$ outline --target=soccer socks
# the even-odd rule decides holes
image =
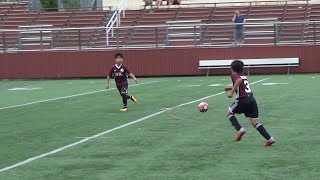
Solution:
[[[135,103],[137,103],[137,99],[133,96],[131,94],[130,99]]]
[[[121,94],[123,102],[124,109],[125,108],[127,108],[127,100],[130,99],[130,96],[126,94]]]
[[[257,130],[258,130],[261,135],[267,140],[269,140],[271,137],[264,127],[263,126],[262,124],[258,123],[254,126]]]
[[[136,101],[136,99],[132,96],[125,94],[121,94],[123,102],[123,107],[126,108],[127,108],[127,100],[130,99],[134,101],[135,103]]]
[[[233,115],[229,115],[228,118],[231,123],[235,128],[238,132],[241,128],[242,128],[236,117]]]

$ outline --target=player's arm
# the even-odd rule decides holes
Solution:
[[[106,81],[106,89],[110,88],[109,87],[110,76],[108,74]]]
[[[139,83],[138,82],[135,76],[133,75],[135,74],[130,73],[129,76],[134,79],[135,83]]]
[[[106,89],[110,88],[109,87],[109,82],[111,78],[111,77],[113,74],[112,68],[111,68],[108,73],[107,75],[106,84]]]
[[[242,82],[242,79],[240,78],[238,78],[234,84],[228,96],[228,98],[232,98],[234,93],[235,93],[238,88]]]

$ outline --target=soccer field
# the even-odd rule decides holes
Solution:
[[[285,179],[308,180],[319,179],[320,175],[319,97],[320,81],[320,74],[304,74],[300,75],[265,75],[248,77],[260,109],[260,121],[277,141],[272,147],[263,147],[265,140],[243,115],[237,116],[241,124],[248,130],[240,142],[235,142],[235,131],[225,115],[227,109],[234,99],[227,98],[227,93],[223,92],[223,86],[231,83],[230,76],[155,78],[140,78],[137,85],[130,81],[129,93],[137,96],[138,104],[129,103],[129,112],[119,112],[123,102],[113,83],[110,90],[105,90],[105,79],[69,80],[21,81],[0,81],[0,179],[6,180],[62,179],[146,179],[200,179],[217,180]],[[209,103],[209,110],[205,113],[200,113],[197,109],[197,104],[202,101]]]

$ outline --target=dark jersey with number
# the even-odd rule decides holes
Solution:
[[[113,76],[115,78],[116,86],[121,86],[125,84],[128,84],[128,74],[130,74],[130,72],[128,68],[126,66],[122,65],[118,66],[116,63],[115,65],[113,65],[109,71],[108,76]]]
[[[246,76],[244,76],[241,74],[235,72],[231,74],[231,78],[234,85],[236,81],[240,78],[242,81],[239,86],[236,92],[237,94],[237,99],[238,99],[242,98],[247,97],[251,94],[252,94],[252,92],[249,85],[249,81],[248,81]]]

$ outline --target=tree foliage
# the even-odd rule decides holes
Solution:
[[[58,7],[58,0],[41,0],[42,7],[46,9],[57,9]]]

